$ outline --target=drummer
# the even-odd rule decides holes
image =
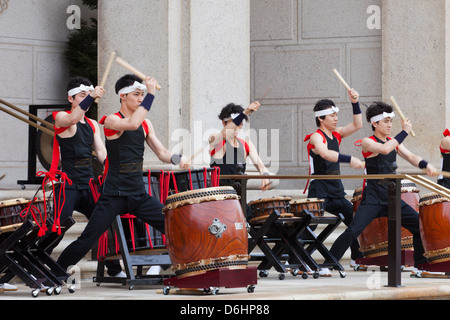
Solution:
[[[96,98],[101,98],[106,91],[101,87],[94,88],[89,79],[82,77],[75,77],[70,79],[67,88],[68,100],[71,106],[71,110],[52,113],[55,121],[56,142],[54,142],[54,152],[60,150],[60,156],[55,159],[50,172],[56,169],[60,158],[62,166],[61,171],[66,173],[72,184],[62,182],[55,188],[54,201],[54,207],[60,214],[60,222],[72,216],[74,211],[80,212],[89,219],[95,206],[95,201],[90,190],[89,181],[94,178],[92,154],[94,150],[98,160],[102,167],[106,158],[106,150],[101,138],[98,122],[85,116]],[[106,265],[108,275],[116,277],[126,277],[118,261],[108,261]],[[53,243],[49,251],[51,252],[60,242]]]
[[[307,149],[310,163],[310,174],[315,175],[340,175],[340,163],[348,163],[352,168],[357,169],[364,168],[364,163],[356,157],[340,153],[340,146],[341,140],[353,134],[362,128],[362,117],[359,102],[359,93],[351,88],[348,93],[352,105],[353,121],[344,127],[337,127],[339,109],[332,100],[321,100],[317,102],[314,108],[318,130],[305,138],[305,142],[309,141]],[[353,218],[353,204],[347,199],[341,179],[331,179],[329,180],[313,180],[309,185],[308,198],[318,198],[324,200],[324,210],[334,215],[342,214],[344,217],[344,224],[348,226]],[[358,242],[354,241],[351,247],[351,264],[355,264],[354,260],[362,257]],[[330,276],[329,270],[323,268],[321,272],[321,276]],[[304,193],[308,187],[307,183]]]
[[[146,118],[154,101],[157,82],[154,78],[147,77],[143,86],[140,79],[133,75],[126,75],[118,80],[116,84],[116,93],[120,95],[121,107],[120,112],[103,118],[100,122],[104,127],[108,155],[106,163],[107,168],[103,185],[102,193],[85,229],[77,240],[73,242],[64,250],[57,261],[63,268],[67,268],[79,262],[88,252],[99,238],[112,223],[117,215],[129,213],[134,215],[150,225],[161,233],[165,232],[164,216],[162,212],[163,205],[155,198],[150,196],[146,191],[142,177],[143,167],[143,160],[146,142],[161,161],[178,165],[182,168],[187,168],[185,157],[177,154],[173,154],[163,146],[157,137],[151,121]],[[145,90],[149,92],[144,96]]]
[[[367,174],[390,174],[395,173],[395,165],[397,154],[415,166],[426,170],[428,175],[432,176],[436,174],[436,169],[420,157],[412,153],[402,144],[409,134],[412,128],[411,122],[407,119],[401,124],[403,130],[393,138],[389,138],[392,128],[392,122],[395,115],[392,106],[381,102],[373,103],[367,110],[366,115],[367,120],[372,126],[375,135],[362,140],[363,155],[366,161]],[[388,209],[388,194],[387,185],[376,179],[367,179],[360,204],[352,221],[344,233],[340,235],[333,245],[330,251],[336,259],[340,260],[349,246],[353,243],[364,229],[377,217],[387,217]],[[401,225],[413,234],[414,258],[416,266],[427,261],[423,255],[424,251],[420,235],[418,212],[402,200],[401,205]]]
[[[261,175],[269,175],[269,171],[264,164],[258,154],[255,145],[250,141],[245,141],[237,136],[243,127],[244,121],[248,121],[248,117],[259,109],[261,106],[259,102],[254,102],[245,109],[242,106],[231,103],[224,107],[218,117],[222,122],[223,128],[220,132],[213,134],[209,137],[209,142],[211,161],[211,167],[220,167],[220,175],[235,175],[244,174],[246,170],[246,165],[247,157],[249,157],[254,165]],[[269,179],[261,179],[260,189],[264,191],[269,189],[271,183]],[[240,184],[234,184],[235,188],[240,195]],[[233,182],[221,180],[221,185]]]
[[[443,134],[444,134],[444,138],[441,141],[440,147],[440,151],[442,156],[442,166],[441,170],[444,171],[449,172],[450,170],[450,130],[446,129]],[[439,184],[445,187],[450,189],[450,178],[446,177],[440,176],[437,182]]]

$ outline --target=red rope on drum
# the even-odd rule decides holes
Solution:
[[[145,224],[147,235],[148,235],[149,243],[150,248],[152,249],[154,248],[153,245],[151,237],[150,228],[150,227],[147,223]]]
[[[176,193],[179,193],[175,177],[174,172],[171,172],[172,176],[172,180],[174,185],[174,189]]]
[[[189,171],[189,176],[190,190],[194,190],[193,187],[192,178],[191,169],[189,169],[188,173]]]
[[[61,234],[60,219],[61,212],[65,202],[65,186],[67,182],[70,185],[72,185],[72,181],[68,178],[67,174],[58,170],[54,171],[46,172],[40,171],[35,174],[39,177],[44,176],[42,184],[42,188],[44,201],[44,211],[45,213],[44,218],[41,222],[40,229],[37,236],[43,237],[48,229],[46,225],[47,219],[47,207],[46,203],[47,199],[45,193],[45,185],[51,182],[53,194],[55,194],[55,189],[54,182],[59,180],[56,179],[56,175],[60,175],[61,186],[59,194],[58,204],[55,204],[54,215],[54,220],[52,228],[52,232],[58,232],[58,236]],[[61,198],[61,192],[64,195]],[[39,227],[39,222],[35,221],[38,225]],[[62,205],[61,203],[61,199],[63,199]]]

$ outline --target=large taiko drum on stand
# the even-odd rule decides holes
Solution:
[[[430,264],[450,261],[450,200],[447,198],[435,193],[426,195],[420,199],[419,215],[420,231],[423,245],[425,252],[424,256],[427,258]]]
[[[388,255],[388,221],[387,217],[380,217],[373,220],[363,231],[358,238],[360,249],[365,258],[370,258]],[[404,201],[417,211],[419,211],[419,202],[420,198],[419,194],[419,190],[414,182],[407,180],[401,180],[401,199]],[[413,250],[413,236],[408,230],[402,227],[401,230],[401,250]],[[355,214],[360,202],[361,202],[363,188],[355,189],[352,200],[354,213]]]
[[[253,217],[250,221],[251,224],[255,224],[260,223],[264,221],[276,210],[280,213],[280,217],[286,218],[290,218],[294,216],[291,212],[290,205],[291,197],[283,197],[278,197],[266,198],[252,201],[248,203]]]
[[[182,192],[168,197],[163,212],[165,216],[165,228],[169,255],[173,264],[172,268],[177,277],[186,277],[204,273],[208,271],[224,268],[233,269],[245,269],[248,265],[248,239],[246,223],[238,196],[232,187],[215,187]]]

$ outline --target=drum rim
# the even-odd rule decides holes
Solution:
[[[298,204],[313,203],[324,203],[325,201],[324,199],[316,198],[308,198],[306,199],[294,200],[289,203],[292,205]]]
[[[206,202],[216,201],[231,200],[238,200],[241,198],[237,194],[234,188],[225,186],[226,187],[215,187],[200,189],[192,190],[176,194],[169,196],[166,200],[166,205],[163,207],[162,212],[164,215],[167,211],[172,210],[188,205],[198,204]],[[190,195],[194,195],[209,192],[213,192],[215,191],[221,191],[225,192],[221,194],[219,193],[211,195],[203,195],[199,197],[193,198],[189,198]],[[176,200],[177,196],[181,199]]]
[[[249,206],[262,203],[273,201],[291,201],[292,199],[292,197],[285,196],[281,196],[277,197],[273,196],[275,197],[268,198],[264,198],[256,200],[250,201],[248,204]]]

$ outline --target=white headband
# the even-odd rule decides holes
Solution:
[[[233,114],[229,117],[222,120],[225,122],[232,120],[233,120],[237,117],[238,117],[240,113],[237,113]]]
[[[131,86],[125,87],[121,89],[118,93],[119,95],[122,94],[127,94],[132,92],[138,89],[144,91],[146,90],[146,86],[136,81],[135,81],[133,85]]]
[[[83,84],[82,84],[77,88],[71,89],[68,93],[69,96],[73,96],[81,92],[86,92],[93,91],[94,89],[94,87],[92,85],[90,86],[89,87]]]
[[[383,114],[378,115],[371,118],[370,121],[372,123],[377,122],[390,117],[391,119],[395,117],[395,113],[394,112],[390,113],[383,112]]]
[[[331,108],[315,112],[315,117],[319,117],[334,114],[339,112],[339,108],[338,107],[332,106]]]

